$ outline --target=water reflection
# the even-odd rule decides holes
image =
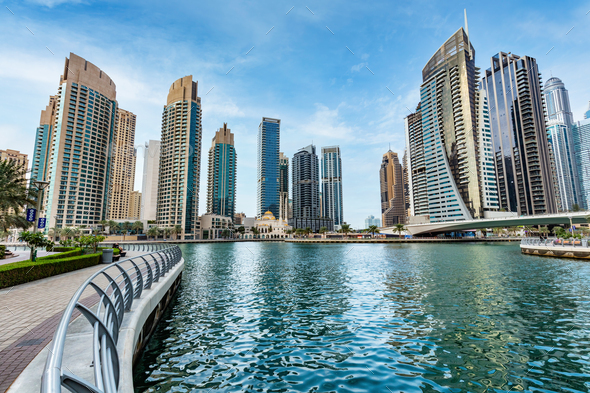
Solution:
[[[580,262],[523,256],[514,245],[316,245],[240,243],[226,244],[187,245],[183,250],[187,263],[182,286],[175,302],[156,332],[136,370],[135,381],[137,391],[213,392],[218,391],[327,392],[405,391],[517,391],[522,390],[563,391],[588,391],[589,367],[588,291],[583,286],[590,275],[589,265]]]

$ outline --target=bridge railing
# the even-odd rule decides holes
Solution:
[[[554,247],[577,247],[590,248],[590,242],[586,239],[566,239],[550,238],[546,239],[532,238],[523,238],[520,245],[531,246]]]
[[[182,260],[181,249],[173,244],[166,248],[131,257],[116,263],[110,264],[94,274],[83,283],[72,297],[64,312],[53,337],[52,346],[47,358],[41,384],[41,393],[62,393],[62,386],[75,393],[114,393],[118,391],[120,371],[120,359],[116,349],[119,333],[126,311],[130,311],[134,300],[140,298],[143,290],[148,289]],[[90,382],[72,373],[64,363],[64,350],[70,321],[75,310],[79,310],[93,327],[93,346],[87,349],[92,352],[93,362],[94,381]],[[82,300],[82,296],[88,294],[87,289],[97,297],[96,309],[87,307]]]

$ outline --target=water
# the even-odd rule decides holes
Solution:
[[[177,298],[161,322],[134,373],[137,392],[439,392],[499,392],[503,391],[586,392],[590,390],[590,264],[582,261],[521,255],[518,244],[411,244],[389,245],[337,244],[227,243],[182,246],[187,268]]]

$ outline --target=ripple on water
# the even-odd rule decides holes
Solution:
[[[159,325],[135,371],[135,385],[138,392],[393,392],[467,392],[536,390],[541,391],[588,391],[590,376],[589,330],[587,323],[590,300],[584,285],[590,276],[590,265],[576,261],[523,256],[517,245],[485,244],[330,245],[237,243],[183,245],[186,267],[178,296]]]

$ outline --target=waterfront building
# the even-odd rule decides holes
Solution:
[[[408,158],[407,149],[406,147],[402,160],[402,165],[403,185],[405,212],[406,218],[410,217],[411,215],[409,183],[408,166]]]
[[[389,227],[398,224],[404,224],[406,220],[405,198],[402,168],[398,158],[398,154],[390,150],[383,155],[380,173],[381,205],[382,221],[384,227]]]
[[[531,215],[556,213],[558,209],[559,193],[556,180],[554,161],[547,133],[546,114],[543,97],[540,73],[535,59],[527,56],[522,57],[501,52],[491,58],[491,67],[485,73],[482,83],[491,103],[490,120],[492,130],[493,152],[497,174],[496,179],[498,185],[500,208],[521,215]]]
[[[564,84],[559,78],[551,77],[545,85],[544,94],[545,101],[547,108],[547,133],[554,157],[555,163],[556,180],[558,187],[561,206],[559,210],[566,211],[572,210],[575,204],[580,205],[580,183],[574,156],[574,144],[572,128],[574,122],[573,115],[571,111],[568,92],[565,88]]]
[[[281,152],[279,154],[279,220],[287,222],[289,218],[288,204],[289,198],[289,158]]]
[[[590,128],[590,118],[573,123],[572,132],[574,140],[575,152],[575,161],[580,184],[580,203],[579,207],[586,210],[590,209]]]
[[[449,221],[482,218],[491,212],[499,209],[493,159],[489,153],[491,146],[487,99],[485,92],[478,89],[479,70],[475,65],[475,51],[465,30],[461,28],[446,41],[431,58],[422,71],[423,82],[420,89],[421,99],[417,111],[406,118],[406,138],[409,156],[408,183],[411,215],[420,216],[428,215],[431,222]]]
[[[223,127],[217,131],[212,141],[212,145],[209,151],[208,185],[207,194],[207,214],[217,215],[234,218],[235,212],[236,182],[237,156],[234,145],[234,135],[228,127],[226,122]]]
[[[381,221],[379,218],[375,218],[373,215],[369,215],[365,220],[365,229],[370,227],[370,226],[374,225],[378,227],[381,227]]]
[[[322,190],[321,208],[320,217],[327,217],[332,219],[336,230],[344,223],[343,214],[342,170],[342,163],[340,150],[339,146],[321,147],[321,168]]]
[[[135,190],[130,192],[129,196],[129,200],[128,213],[126,218],[129,220],[140,220],[141,202],[142,196],[141,192]]]
[[[233,217],[229,217],[224,215],[212,214],[206,213],[199,218],[200,226],[200,239],[217,239],[222,238],[222,232],[225,230],[229,230],[233,234],[234,225],[233,221]]]
[[[171,85],[167,99],[167,103],[163,110],[159,172],[157,208],[157,222],[159,227],[173,227],[179,224],[182,228],[182,240],[193,240],[200,237],[200,232],[198,212],[201,147],[202,133],[202,112],[201,99],[198,95],[198,85],[191,75],[178,79]]]
[[[234,224],[237,225],[243,225],[244,223],[244,219],[246,218],[246,214],[242,212],[240,213],[238,213],[234,214]]]
[[[268,211],[260,218],[256,219],[255,226],[258,229],[260,238],[285,238],[289,236],[286,231],[292,228],[285,221],[276,219],[272,212]]]
[[[293,165],[292,171],[293,197],[293,218],[301,219],[304,218],[318,218],[320,210],[319,205],[319,163],[315,145],[308,145],[297,152],[294,156],[292,161]],[[296,225],[295,228],[300,228]]]
[[[260,218],[264,215],[266,211],[271,211],[274,216],[279,216],[280,202],[280,198],[279,194],[280,184],[279,152],[280,146],[280,120],[271,118],[263,117],[259,126],[258,137],[257,174],[257,198],[256,217]]]
[[[309,227],[314,233],[318,233],[321,228],[324,227],[330,232],[334,231],[336,229],[334,223],[332,219],[325,217],[307,218],[303,217],[303,218],[294,217],[289,220],[289,226],[295,229],[305,229]]]
[[[117,111],[116,86],[106,73],[93,64],[70,52],[70,57],[66,59],[57,93],[50,101],[49,107],[54,111],[52,100],[55,100],[55,115],[45,114],[46,119],[53,117],[51,127],[44,128],[43,133],[36,141],[36,155],[39,159],[38,178],[43,173],[41,158],[45,153],[45,181],[50,182],[43,197],[43,209],[48,221],[46,228],[55,227],[59,228],[85,225],[89,227],[96,227],[99,221],[107,218],[108,189],[112,186],[112,168],[110,148],[114,139]],[[41,140],[41,148],[37,151],[37,144]],[[43,150],[44,140],[48,149]],[[49,133],[45,137],[45,129]]]
[[[149,140],[149,142],[145,143],[144,155],[143,172],[141,207],[140,219],[147,221],[155,221],[157,217],[158,180],[159,174],[160,148],[160,140]]]
[[[107,220],[119,220],[129,218],[130,194],[134,188],[136,160],[135,137],[136,115],[130,112],[117,107],[117,113],[115,121],[115,129],[111,154],[112,178],[112,185],[108,191],[108,203]]]
[[[51,141],[55,123],[55,117],[57,109],[56,105],[57,101],[56,96],[50,96],[49,104],[47,106],[41,113],[39,126],[36,131],[35,144],[32,161],[30,181],[43,181],[47,178],[48,162]]]

